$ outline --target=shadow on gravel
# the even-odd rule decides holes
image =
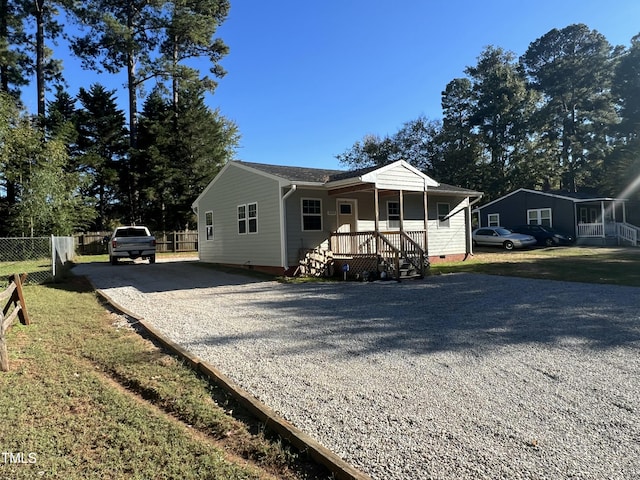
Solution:
[[[637,288],[525,279],[473,274],[455,274],[428,278],[423,281],[328,284],[280,285],[273,296],[252,295],[243,306],[256,308],[267,317],[265,327],[246,335],[212,336],[206,342],[215,345],[259,340],[273,342],[277,354],[286,355],[303,353],[310,350],[325,351],[329,355],[367,355],[392,350],[402,350],[412,354],[465,350],[471,355],[514,344],[546,344],[556,346],[602,349],[633,345],[640,346],[640,298]]]
[[[142,293],[150,293],[209,288],[224,286],[234,286],[266,281],[264,277],[235,274],[219,270],[195,260],[196,261],[183,261],[161,262],[150,264],[146,262],[120,261],[116,266],[109,263],[90,263],[76,265],[73,269],[74,275],[87,276],[98,289],[106,289],[132,286]]]

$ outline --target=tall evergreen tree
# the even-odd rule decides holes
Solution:
[[[496,196],[503,195],[515,187],[513,174],[518,162],[524,159],[518,155],[523,151],[523,145],[527,142],[529,133],[529,120],[535,108],[535,99],[518,69],[514,54],[495,47],[487,47],[480,56],[476,66],[468,67],[465,71],[471,80],[471,108],[469,122],[472,129],[477,132],[477,137],[483,146],[485,153],[485,178],[483,189]]]
[[[433,165],[435,178],[443,182],[479,190],[484,189],[484,175],[481,162],[482,151],[480,142],[472,124],[471,119],[473,113],[472,82],[467,78],[458,78],[449,82],[442,94],[443,123],[441,131],[436,140],[441,153]]]
[[[0,91],[11,94],[15,99],[19,99],[20,93],[20,88],[28,84],[27,68],[30,62],[30,56],[27,49],[27,37],[24,22],[26,15],[22,8],[21,0],[0,0]]]
[[[77,171],[87,179],[87,188],[84,194],[88,197],[95,198],[97,211],[97,216],[92,229],[102,231],[111,226],[115,217],[123,213],[116,211],[117,196],[121,192],[122,184],[119,180],[125,179],[129,173],[130,169],[126,162],[128,147],[128,137],[124,112],[118,108],[114,90],[109,91],[99,84],[94,84],[87,90],[81,87],[78,98],[82,106],[77,113],[78,147],[78,162]]]
[[[219,62],[228,52],[228,48],[220,38],[214,38],[217,29],[227,17],[230,5],[228,0],[177,0],[169,3],[168,8],[169,12],[165,20],[165,36],[160,48],[162,55],[160,61],[154,63],[151,68],[156,70],[160,76],[168,76],[171,80],[171,88],[174,110],[177,109],[181,81],[191,82],[197,79],[204,89],[213,92],[217,84],[215,80],[206,75],[199,78],[199,71],[185,65],[185,61],[204,57],[208,58],[210,63],[209,71],[216,79],[221,77],[226,73]]]
[[[620,122],[611,126],[612,135],[616,137],[615,149],[606,157],[604,174],[606,189],[606,193],[612,196],[623,196],[640,201],[640,34],[631,39],[631,47],[621,54],[615,72],[612,91],[620,110]]]
[[[74,54],[81,58],[84,66],[98,72],[105,70],[110,73],[117,73],[124,69],[127,74],[130,143],[132,147],[136,148],[138,111],[137,104],[138,94],[142,85],[147,78],[139,75],[139,69],[145,70],[153,63],[153,54],[161,39],[161,34],[163,9],[168,2],[164,0],[88,0],[81,2],[76,2],[73,11],[81,26],[87,29],[84,34],[73,37],[71,44]]]
[[[62,34],[63,26],[58,19],[61,12],[60,7],[69,4],[69,0],[20,0],[21,8],[24,13],[27,22],[33,22],[34,31],[27,36],[28,49],[32,54],[29,69],[36,77],[37,112],[42,121],[45,116],[47,84],[52,83],[62,83],[62,69],[61,62],[52,57],[52,51],[46,44],[47,39],[55,41]]]
[[[628,140],[631,140],[640,136],[640,33],[631,39],[631,44],[630,48],[620,55],[619,61],[615,70],[612,89],[612,92],[616,101],[620,107],[621,123],[614,125],[618,137]]]
[[[196,82],[180,89],[179,109],[176,121],[172,98],[166,99],[157,91],[151,94],[145,103],[140,125],[140,148],[137,152],[135,160],[141,182],[142,199],[140,208],[143,220],[155,229],[161,230],[186,228],[195,226],[195,219],[191,207],[192,203],[225,163],[234,157],[239,138],[236,125],[205,105],[203,88]]]
[[[579,186],[592,184],[596,181],[601,164],[609,149],[606,127],[617,120],[610,92],[612,75],[612,47],[603,35],[581,23],[560,29],[554,29],[533,42],[521,58],[521,63],[533,87],[543,94],[543,103],[537,118],[537,129],[543,132],[544,144],[549,147],[543,154],[555,160],[561,181],[557,186],[573,191],[577,190]]]

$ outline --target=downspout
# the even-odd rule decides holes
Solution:
[[[286,220],[286,208],[285,203],[288,197],[294,193],[297,189],[297,185],[292,183],[291,189],[284,194],[281,199],[280,229],[281,231],[281,264],[284,270],[284,271],[288,270],[288,254],[287,243]]]
[[[193,212],[196,216],[197,234],[197,239],[201,238],[200,237],[200,225],[199,208],[193,204],[191,208]],[[197,242],[198,250],[198,258],[201,259],[201,254],[200,250],[201,246],[201,242],[199,241]]]

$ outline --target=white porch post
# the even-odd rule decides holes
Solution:
[[[375,247],[376,255],[380,254],[379,253],[379,239],[377,235],[380,231],[379,224],[379,191],[376,185],[374,188],[374,204],[375,214],[374,227],[376,234],[375,243]]]
[[[424,245],[423,247],[425,252],[428,256],[428,207],[427,192],[426,187],[423,193],[424,222]]]
[[[605,213],[605,208],[604,201],[601,201],[601,222],[603,227],[602,232],[602,237],[605,238],[606,236],[606,232]]]
[[[404,232],[404,199],[403,190],[399,190],[399,199],[400,215],[399,226],[400,232]]]

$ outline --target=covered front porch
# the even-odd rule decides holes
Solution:
[[[434,252],[443,257],[455,254],[462,256],[469,253],[471,248],[469,195],[481,196],[478,192],[440,184],[405,162],[397,162],[390,165],[361,172],[358,176],[334,180],[326,184],[330,205],[335,205],[335,209],[327,212],[328,220],[332,226],[328,239],[322,248],[307,253],[305,259],[301,259],[301,266],[307,258],[322,259],[321,263],[329,259],[337,273],[344,272],[351,276],[366,276],[396,278],[416,276],[423,277],[430,264],[429,256]]]
[[[577,243],[583,245],[618,245],[625,244],[638,246],[640,238],[640,228],[627,222],[626,207],[626,201],[617,199],[603,199],[599,201],[582,202],[576,204],[576,235]]]

